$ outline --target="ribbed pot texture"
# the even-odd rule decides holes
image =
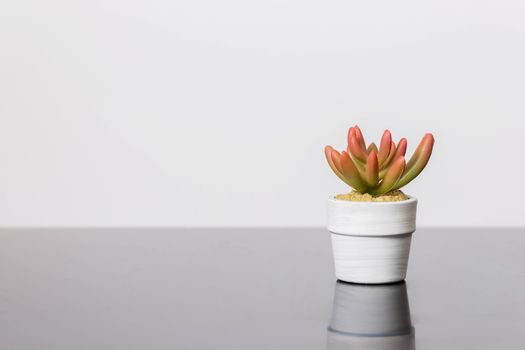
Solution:
[[[331,233],[331,237],[336,277],[340,280],[347,282],[369,284],[377,284],[397,282],[405,279],[406,275],[412,235],[416,227],[416,221],[417,199],[412,197],[404,201],[392,202],[361,202],[338,200],[333,196],[328,199],[328,229]]]

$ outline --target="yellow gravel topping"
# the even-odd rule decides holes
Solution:
[[[384,202],[403,201],[409,198],[400,190],[396,190],[382,195],[376,196],[371,195],[367,193],[361,193],[353,191],[347,194],[340,194],[336,195],[336,199],[341,200],[355,201],[368,202]]]

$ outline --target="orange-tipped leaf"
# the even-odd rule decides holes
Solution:
[[[432,144],[433,142],[433,138],[432,134],[428,133],[424,135],[413,154],[407,164],[407,170],[411,168],[415,163],[419,157],[422,151],[424,144],[431,141],[432,139]]]
[[[361,148],[355,132],[355,129],[351,128],[349,131],[348,140],[348,149],[352,156],[361,162],[365,163],[367,158],[367,154],[365,149]]]
[[[344,182],[353,188],[360,191],[364,191],[363,185],[363,181],[360,176],[351,178],[347,175],[351,174],[355,174],[359,175],[358,171],[354,172],[351,168],[352,164],[347,164],[348,154],[344,151],[344,156],[330,146],[325,146],[325,156],[331,168],[336,175]]]
[[[339,178],[345,182],[347,182],[346,181],[340,170],[339,170],[335,164],[334,159],[335,158],[339,159],[339,155],[338,155],[336,150],[335,150],[330,146],[325,146],[325,156],[330,167],[333,171]],[[333,151],[337,155],[333,156],[332,155]],[[339,160],[338,163],[340,163]]]
[[[379,170],[377,154],[374,150],[368,156],[366,164],[366,168],[364,176],[365,180],[369,187],[373,187],[377,185],[379,178]]]
[[[366,151],[366,144],[362,133],[358,125],[355,125],[354,130],[355,130],[355,134],[360,146],[363,151]]]
[[[384,194],[392,190],[402,175],[405,168],[405,160],[403,157],[399,157],[394,160],[385,175],[379,186],[375,189],[374,189],[372,194],[378,195]]]
[[[406,138],[402,138],[398,143],[395,156],[394,158],[397,159],[397,157],[402,156],[403,156],[406,154],[407,146],[407,140]]]
[[[391,142],[392,144],[392,139],[391,134],[389,130],[385,130],[381,139],[378,157],[380,167],[384,163],[388,156],[390,152]]]
[[[390,152],[387,158],[384,162],[380,167],[380,169],[384,169],[388,167],[388,166],[392,161],[392,160],[397,158],[396,156],[395,158],[396,151],[397,149],[394,142],[392,140],[390,148]]]
[[[431,156],[434,143],[434,139],[433,134],[427,133],[422,139],[416,150],[411,158],[407,164],[406,169],[402,176],[399,180],[395,187],[395,189],[401,188],[407,184],[420,174],[427,164]]]
[[[394,155],[392,159],[396,159],[401,156],[404,157],[407,147],[407,140],[403,137],[398,143],[395,150]],[[390,164],[392,160],[387,160],[386,164],[384,165],[382,169],[380,169],[379,175],[380,179],[384,177],[388,169],[388,165]],[[390,154],[389,157],[390,159]]]
[[[367,153],[372,153],[370,152],[375,151],[377,153],[378,153],[378,149],[377,145],[373,142],[368,146],[367,151]]]
[[[347,152],[343,151],[339,159],[341,164],[342,174],[348,181],[347,183],[356,190],[361,192],[366,190],[367,187],[366,184],[361,176],[359,171],[350,157]]]

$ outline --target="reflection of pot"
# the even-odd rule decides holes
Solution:
[[[336,285],[331,322],[328,328],[328,350],[347,349],[363,349],[372,350],[376,349],[389,350],[415,350],[414,329],[411,322],[406,286],[405,282],[388,285],[364,285],[350,284],[338,281]]]

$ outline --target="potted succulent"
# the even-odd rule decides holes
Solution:
[[[403,137],[396,145],[392,140],[391,132],[387,129],[383,134],[379,148],[373,142],[367,147],[360,128],[356,125],[348,130],[347,149],[339,152],[330,146],[325,146],[325,156],[332,170],[339,178],[353,189],[351,193],[330,196],[328,200],[328,229],[331,235],[336,277],[345,282],[377,284],[395,282],[405,280],[412,234],[416,227],[416,216],[417,198],[404,194],[400,189],[420,174],[427,164],[432,152],[434,141],[433,135],[428,133],[424,136],[409,161],[405,163],[405,155],[407,148],[407,140]]]

